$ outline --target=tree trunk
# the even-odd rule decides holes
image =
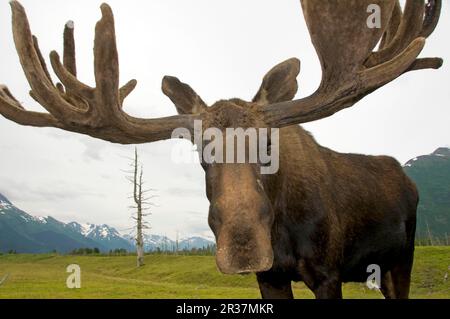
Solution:
[[[138,204],[138,208],[137,227],[136,247],[137,251],[137,267],[140,267],[144,265],[144,245],[142,227],[142,210],[140,206],[142,205]]]
[[[136,219],[137,223],[136,242],[137,260],[137,267],[140,267],[144,265],[144,251],[143,228],[143,223],[142,216],[143,218],[142,205],[142,200],[143,202],[142,193],[143,173],[142,168],[139,175],[139,181],[138,178],[138,158],[137,149],[135,149],[134,177],[134,200],[137,206],[137,215]]]

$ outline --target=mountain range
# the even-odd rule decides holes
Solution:
[[[418,188],[420,197],[417,222],[417,238],[429,238],[444,239],[446,243],[450,238],[450,148],[439,148],[429,155],[420,156],[409,161],[403,166],[406,173],[416,184]]]
[[[4,196],[0,194],[0,252],[16,251],[22,253],[43,253],[55,251],[59,252],[66,253],[79,248],[97,248],[103,252],[118,248],[133,250],[134,248],[128,241],[121,237],[119,233],[114,228],[104,225],[81,224],[74,222],[66,224],[52,217],[38,217],[32,216],[21,210],[15,206]]]
[[[67,253],[80,248],[97,248],[102,252],[107,252],[116,249],[125,249],[128,251],[135,251],[134,239],[128,235],[123,236],[114,228],[107,225],[81,224],[76,222],[64,223],[52,217],[35,217],[21,210],[11,203],[4,195],[0,194],[0,252],[4,252],[15,251],[19,253],[46,253],[56,251],[62,253]],[[145,251],[168,250],[173,250],[176,246],[176,242],[164,236],[154,235],[146,235],[144,241]],[[200,237],[191,237],[180,241],[178,245],[179,250],[195,248],[203,248],[214,244],[214,242],[208,240]]]
[[[215,245],[214,241],[201,237],[197,236],[185,238],[178,241],[178,245],[176,239],[175,241],[165,236],[156,235],[152,234],[144,234],[144,250],[150,252],[159,250],[166,251],[172,251],[176,250],[178,246],[178,251],[189,250],[193,249],[206,248]],[[134,238],[128,234],[124,236],[130,243],[134,243]]]

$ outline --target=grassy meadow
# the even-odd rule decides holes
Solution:
[[[221,275],[216,268],[213,256],[185,256],[151,255],[145,257],[146,265],[138,269],[135,265],[135,256],[76,256],[54,255],[0,255],[0,281],[8,273],[7,281],[0,285],[0,298],[43,298],[47,299],[58,298],[165,298],[185,298],[189,299],[206,298],[261,298],[254,275],[236,276]],[[450,247],[417,247],[410,298],[445,298],[450,299]],[[343,290],[345,298],[383,298],[379,292],[369,290],[364,284],[352,283],[345,284]],[[78,264],[81,268],[81,289],[67,289],[66,284],[67,276],[66,267],[71,264]],[[295,283],[294,292],[296,298],[313,298],[312,294],[302,283]]]

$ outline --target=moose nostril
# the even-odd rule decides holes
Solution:
[[[242,249],[243,248],[251,249],[253,245],[251,244],[255,242],[255,238],[251,234],[249,231],[244,232],[234,231],[231,235],[233,241],[235,245]]]

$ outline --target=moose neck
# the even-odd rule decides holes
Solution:
[[[311,194],[316,194],[315,189],[319,188],[326,183],[326,177],[329,171],[324,154],[329,150],[320,146],[314,139],[312,135],[300,126],[291,126],[280,129],[280,168],[277,174],[265,175],[264,184],[273,208],[275,221],[272,228],[271,239],[274,252],[274,268],[280,267],[285,268],[295,267],[295,257],[282,253],[287,251],[294,252],[289,247],[292,243],[290,238],[298,238],[300,243],[308,243],[308,230],[305,226],[304,221],[319,218],[317,211],[313,212],[307,208],[315,201]]]

